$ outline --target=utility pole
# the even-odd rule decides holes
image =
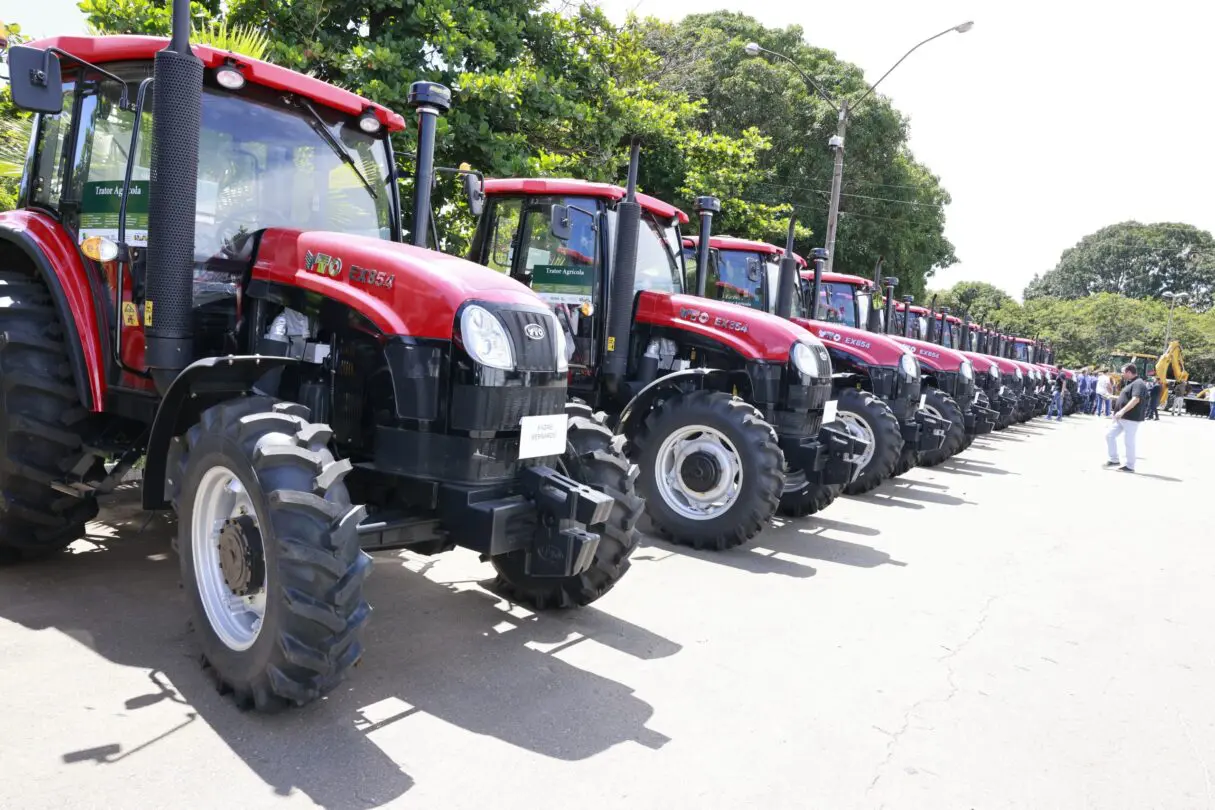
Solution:
[[[846,100],[839,105],[836,134],[829,141],[829,147],[834,154],[834,165],[829,207],[826,238],[826,248],[828,252],[826,271],[831,273],[834,260],[844,160],[845,139],[849,108]]]

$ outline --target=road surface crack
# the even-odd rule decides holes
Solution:
[[[996,597],[992,595],[985,601],[980,611],[978,619],[973,629],[956,645],[945,654],[937,659],[937,663],[944,664],[946,668],[948,691],[944,698],[922,698],[911,705],[903,715],[899,728],[892,733],[886,731],[889,737],[884,758],[876,766],[873,778],[866,789],[866,793],[872,792],[881,779],[885,770],[893,759],[901,739],[910,727],[912,717],[922,707],[931,703],[947,704],[958,692],[960,688],[956,682],[952,659],[968,646],[983,629],[987,621],[990,607]]]

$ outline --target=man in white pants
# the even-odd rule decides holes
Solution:
[[[1113,425],[1107,433],[1108,462],[1104,465],[1108,468],[1117,467],[1120,471],[1133,473],[1136,459],[1135,450],[1136,435],[1145,413],[1148,394],[1147,386],[1137,375],[1135,365],[1128,364],[1122,369],[1123,385],[1112,414]],[[1125,464],[1119,466],[1117,439],[1119,435],[1124,435],[1125,455]]]

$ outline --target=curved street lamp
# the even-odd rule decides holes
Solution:
[[[1178,292],[1164,291],[1161,296],[1170,301],[1169,313],[1166,326],[1165,345],[1165,350],[1167,353],[1170,339],[1171,325],[1173,314],[1173,309],[1178,300],[1188,298],[1190,294],[1183,292]]]
[[[826,247],[828,253],[825,271],[830,272],[833,267],[843,169],[844,142],[849,113],[859,107],[875,90],[881,82],[915,51],[928,43],[951,32],[966,33],[974,27],[973,21],[967,21],[949,28],[923,40],[912,47],[896,62],[854,102],[836,99],[821,87],[792,59],[784,54],[767,49],[754,42],[748,43],[744,48],[746,55],[754,57],[763,53],[779,58],[793,66],[810,88],[825,100],[837,114],[837,133],[829,139],[828,146],[834,153],[834,165],[827,226]]]

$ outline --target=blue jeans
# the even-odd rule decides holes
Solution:
[[[1097,396],[1095,404],[1094,413],[1099,416],[1109,416],[1112,414],[1111,407],[1111,402],[1108,398]]]
[[[1062,393],[1057,391],[1051,394],[1051,400],[1045,417],[1049,420],[1053,411],[1056,415],[1057,421],[1062,421]]]

